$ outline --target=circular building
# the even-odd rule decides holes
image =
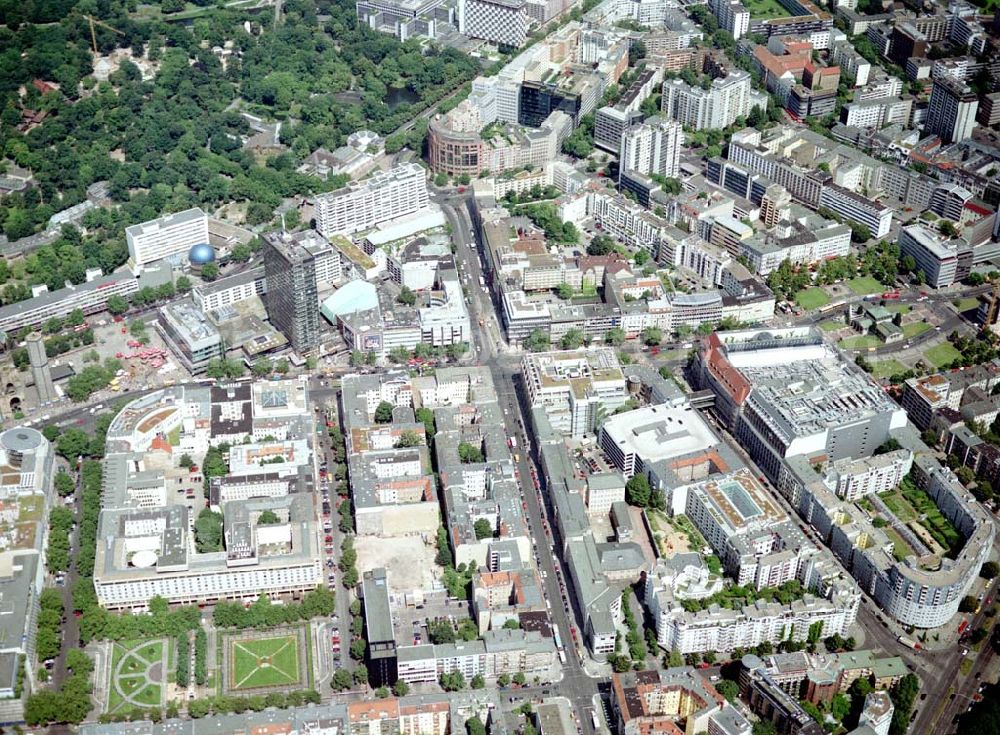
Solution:
[[[484,166],[486,144],[482,139],[478,128],[454,124],[450,118],[433,119],[428,125],[428,146],[430,167],[436,173],[444,172],[450,176],[459,176],[466,174],[472,177],[477,177]]]
[[[0,434],[0,444],[10,457],[18,463],[25,453],[32,452],[40,447],[44,441],[43,435],[37,430],[26,427],[15,427]]]
[[[213,247],[207,243],[198,243],[191,247],[188,253],[188,260],[191,267],[194,271],[199,272],[203,266],[216,261],[216,253]]]

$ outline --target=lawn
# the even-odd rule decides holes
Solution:
[[[824,332],[831,332],[836,331],[847,326],[842,322],[834,321],[825,321],[820,323],[819,326]]]
[[[818,287],[811,287],[797,293],[794,298],[795,302],[805,310],[811,310],[819,308],[825,305],[829,302],[829,297],[825,291]]]
[[[44,506],[44,497],[40,495],[31,495],[19,498],[18,515],[18,522],[23,522],[40,521],[42,517]]]
[[[961,358],[961,353],[951,343],[945,342],[930,348],[924,352],[924,357],[932,364],[936,367],[940,368],[950,364],[957,359]]]
[[[930,324],[921,321],[903,325],[902,328],[905,339],[910,339],[926,332],[932,328]]]
[[[894,375],[903,373],[907,370],[906,366],[894,359],[872,363],[872,374],[878,378],[888,378]]]
[[[884,527],[882,530],[886,533],[887,537],[893,542],[893,557],[898,561],[902,561],[909,555],[914,553],[910,546],[905,541],[895,530],[890,527]]]
[[[911,306],[904,304],[900,304],[887,304],[885,307],[887,310],[893,313],[907,314],[912,310]]]
[[[235,640],[231,642],[232,689],[250,689],[277,686],[290,686],[299,684],[299,663],[298,638],[294,633],[271,638]]]
[[[839,345],[841,349],[850,350],[855,350],[872,348],[877,347],[883,343],[874,335],[859,335],[845,338],[840,341]]]
[[[923,515],[923,519],[919,521],[942,547],[953,552],[959,550],[964,540],[950,521],[944,517],[932,499],[923,491],[910,484],[902,484],[901,493],[913,508],[919,513]]]
[[[866,295],[883,292],[884,286],[874,278],[869,276],[862,276],[849,280],[846,284],[851,291],[857,295]]]
[[[915,519],[917,514],[904,497],[900,494],[898,490],[893,491],[880,495],[880,498],[894,515],[902,522],[906,523]]]
[[[790,12],[775,0],[748,0],[745,4],[751,14],[751,18],[756,19],[762,19],[780,18],[789,16]]]
[[[979,303],[979,299],[970,297],[968,298],[964,298],[953,302],[953,304],[960,313],[976,308]]]

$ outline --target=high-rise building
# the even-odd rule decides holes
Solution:
[[[774,227],[789,213],[792,198],[786,189],[778,184],[770,184],[766,189],[760,203],[760,219],[768,229]]]
[[[373,175],[365,180],[354,182],[341,189],[317,196],[315,200],[316,229],[327,238],[337,235],[348,235],[375,227],[379,223],[414,213],[428,206],[429,201],[426,186],[426,171],[416,163],[409,163]]]
[[[691,86],[679,79],[675,79],[664,83],[663,88],[661,108],[664,115],[695,129],[721,129],[729,126],[739,117],[747,115],[750,110],[751,76],[747,73],[741,70],[732,72],[726,77],[713,80],[708,90]]]
[[[680,150],[684,140],[683,127],[679,122],[658,116],[626,131],[622,138],[620,154],[620,173],[629,170],[644,174],[656,174],[668,177],[676,176],[679,165]]]
[[[128,227],[125,230],[131,265],[137,270],[150,263],[169,257],[185,254],[195,245],[209,242],[208,217],[200,208],[193,208]]]
[[[265,302],[268,315],[272,325],[286,336],[295,351],[301,354],[310,351],[319,344],[319,304],[317,286],[315,257],[288,233],[276,232],[265,235],[264,259],[266,287],[267,293]]]
[[[949,77],[945,77],[934,80],[928,105],[927,116],[924,130],[924,134],[937,134],[944,143],[959,142],[970,138],[975,127],[978,108],[978,97],[968,86]]]
[[[51,376],[43,338],[41,332],[32,332],[26,336],[27,351],[32,374],[40,403],[45,404],[55,401],[57,397]]]
[[[366,636],[368,644],[365,658],[370,682],[374,687],[391,686],[397,681],[398,673],[397,654],[392,621],[392,612],[389,599],[389,592],[386,572],[385,568],[377,568],[363,573],[362,590]]]
[[[749,32],[751,16],[749,10],[737,0],[716,0],[713,10],[719,23],[719,27],[730,32],[737,41]]]
[[[530,20],[525,0],[458,0],[458,17],[459,31],[472,38],[482,39],[503,46],[517,48],[523,45],[527,37]]]

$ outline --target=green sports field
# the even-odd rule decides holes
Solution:
[[[230,659],[232,688],[237,690],[281,686],[296,686],[300,684],[299,667],[298,636],[292,634],[270,638],[230,640],[231,652]]]

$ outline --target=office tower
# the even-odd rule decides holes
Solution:
[[[366,179],[354,182],[343,188],[315,197],[316,228],[323,236],[330,238],[336,235],[348,235],[375,227],[382,222],[414,213],[426,207],[429,202],[426,186],[426,170],[414,163],[407,163],[385,172],[378,172]]]
[[[458,16],[459,32],[473,38],[483,39],[497,45],[518,48],[526,42],[530,21],[525,0],[458,0]]]
[[[48,361],[41,332],[31,332],[26,338],[29,361],[32,374],[40,403],[45,404],[55,401],[57,397],[51,377]]]
[[[684,140],[683,127],[676,121],[657,116],[626,131],[622,139],[620,155],[620,173],[628,170],[646,174],[656,174],[668,177],[676,176],[679,164],[680,150]]]
[[[394,685],[398,676],[397,655],[386,571],[384,568],[377,568],[363,573],[362,586],[362,598],[364,606],[365,624],[368,645],[365,660],[368,671],[369,683],[376,687]]]
[[[924,133],[938,135],[944,143],[960,142],[971,137],[976,124],[976,116],[978,109],[978,97],[968,86],[951,78],[945,77],[934,81],[929,101]]]
[[[319,341],[319,307],[316,277],[316,264],[314,256],[289,233],[277,232],[265,235],[264,261],[267,290],[266,299],[266,309],[272,325],[286,336],[296,352],[302,354],[315,348]]]

